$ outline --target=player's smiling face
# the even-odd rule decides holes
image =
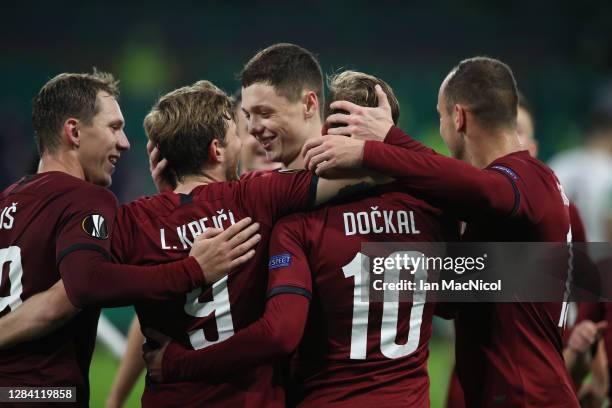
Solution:
[[[242,109],[247,119],[249,133],[257,139],[265,151],[270,160],[287,164],[292,162],[299,154],[303,145],[307,138],[306,131],[306,118],[304,114],[304,103],[300,100],[292,102],[285,97],[278,94],[274,87],[268,84],[256,83],[242,89]]]
[[[121,153],[130,147],[127,137],[124,131],[124,120],[120,109],[117,100],[108,93],[102,91],[98,93],[96,102],[97,112],[89,124],[83,122],[79,122],[79,145],[78,152],[79,160],[84,172],[86,180],[98,185],[109,186],[112,181],[111,177]]]

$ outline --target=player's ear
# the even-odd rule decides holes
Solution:
[[[319,103],[318,98],[315,92],[311,91],[307,91],[303,98],[304,110],[304,114],[307,119],[313,116],[318,115]]]
[[[455,131],[459,133],[465,133],[466,125],[466,116],[467,112],[463,106],[457,103],[454,107],[454,111],[453,120],[454,118]]]
[[[213,139],[209,146],[208,157],[209,155],[209,162],[214,164],[222,162],[224,157],[224,149],[222,145],[218,139]]]
[[[80,138],[79,131],[78,127],[79,123],[78,119],[74,118],[69,118],[64,122],[63,131],[63,138],[68,141],[70,146],[77,148],[80,146]]]

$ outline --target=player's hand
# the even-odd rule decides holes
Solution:
[[[306,168],[321,176],[332,178],[334,172],[360,168],[362,163],[363,157],[364,141],[342,136],[318,136],[307,140],[302,150],[304,156]]]
[[[607,328],[608,324],[607,321],[594,322],[589,320],[583,320],[574,327],[568,341],[568,347],[576,352],[580,354],[585,353],[598,339],[603,331]]]
[[[163,369],[163,358],[168,345],[172,339],[169,337],[150,328],[147,328],[142,331],[148,341],[143,346],[143,357],[146,364],[147,371],[147,375],[153,382],[164,382]],[[154,348],[148,344],[149,340],[151,340],[159,346]]]
[[[228,275],[230,271],[242,265],[251,259],[255,254],[254,248],[261,239],[261,235],[257,232],[259,229],[259,223],[252,223],[252,219],[248,217],[239,221],[227,229],[223,230],[216,228],[209,228],[203,234],[199,235],[195,238],[194,243],[189,255],[195,257],[201,267],[206,283],[211,284]]]
[[[388,101],[387,96],[380,86],[376,84],[375,88],[378,101],[378,107],[374,108],[360,106],[347,101],[336,101],[330,104],[331,110],[342,110],[348,112],[348,114],[336,113],[329,116],[326,120],[325,127],[329,128],[327,133],[331,135],[345,135],[361,140],[374,140],[383,141],[390,129],[394,125],[392,117],[391,107]],[[338,124],[345,125],[338,127],[331,127]]]
[[[164,172],[168,165],[168,161],[165,158],[160,161],[160,152],[158,148],[149,140],[147,143],[147,151],[149,159],[149,167],[151,176],[159,192],[162,192],[166,190],[172,190],[173,188],[172,181],[165,178]]]

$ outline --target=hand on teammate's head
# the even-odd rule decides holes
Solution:
[[[330,178],[339,171],[355,169],[361,167],[363,155],[363,150],[365,142],[361,140],[339,136],[334,136],[328,135],[309,139],[305,144],[302,150],[305,166],[309,170],[314,171],[317,175]]]
[[[328,134],[350,136],[357,139],[364,140],[374,140],[383,141],[389,130],[394,124],[392,117],[391,108],[387,96],[380,86],[376,85],[375,89],[377,94],[378,102],[378,107],[373,108],[360,106],[347,101],[335,101],[331,103],[330,107],[332,111],[343,111],[348,113],[335,113],[329,116],[325,121],[325,125],[328,129]]]
[[[168,190],[172,190],[176,185],[176,181],[168,179],[168,172],[166,171],[168,167],[168,162],[166,158],[160,160],[161,154],[157,146],[156,147],[150,139],[147,143],[147,151],[149,159],[149,167],[151,176],[159,192],[162,192]]]

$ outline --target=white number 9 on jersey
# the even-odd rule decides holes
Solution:
[[[23,290],[22,283],[22,278],[23,272],[21,258],[21,249],[17,246],[12,246],[10,247],[0,249],[0,289],[4,289],[1,286],[1,282],[5,280],[4,274],[6,265],[8,264],[8,281],[10,285],[9,295],[5,297],[0,297],[0,312],[4,311],[7,306],[10,310],[14,310],[21,305],[22,301],[20,296]]]

